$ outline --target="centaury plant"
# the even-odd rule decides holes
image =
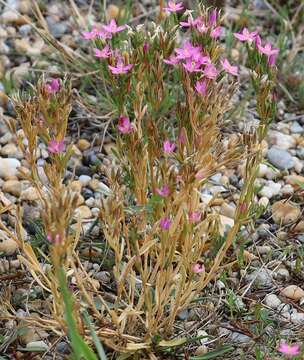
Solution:
[[[178,314],[227,267],[235,261],[237,248],[232,246],[240,229],[251,217],[255,181],[262,158],[262,144],[275,111],[275,99],[273,92],[275,81],[275,59],[279,51],[261,40],[256,31],[251,32],[246,28],[233,36],[244,44],[248,55],[247,64],[251,71],[253,86],[257,96],[257,109],[260,119],[259,124],[241,134],[229,135],[226,131],[225,115],[233,103],[233,96],[239,84],[239,69],[227,59],[221,41],[225,30],[221,25],[221,14],[215,9],[198,8],[197,12],[183,11],[183,4],[170,1],[164,10],[167,14],[160,24],[147,29],[143,25],[133,29],[126,25],[118,25],[115,21],[83,33],[83,37],[92,44],[92,56],[104,94],[111,104],[114,116],[112,132],[116,134],[116,146],[113,152],[113,166],[101,167],[101,171],[107,176],[109,189],[102,198],[99,217],[104,239],[112,250],[115,260],[112,273],[115,286],[115,295],[109,296],[98,290],[78,257],[76,249],[80,233],[71,231],[70,225],[77,202],[77,194],[73,193],[69,184],[63,181],[66,167],[73,150],[64,143],[70,107],[70,84],[54,79],[50,82],[40,81],[35,94],[29,100],[17,99],[16,109],[24,138],[18,140],[32,171],[23,174],[38,192],[43,224],[51,253],[43,255],[51,265],[49,272],[42,270],[30,245],[23,242],[18,231],[16,236],[1,225],[19,244],[24,254],[23,259],[34,277],[52,296],[53,327],[58,331],[67,329],[59,283],[63,268],[69,282],[72,276],[76,279],[77,289],[74,293],[74,311],[88,309],[95,325],[96,333],[108,347],[131,356],[143,353],[155,359],[153,352],[171,345],[183,344],[185,338],[169,342],[174,335],[174,323]],[[212,210],[211,204],[203,201],[202,190],[208,188],[211,176],[237,164],[245,160],[244,184],[238,202],[232,227],[223,228],[219,215]],[[49,151],[49,161],[44,164],[44,171],[48,181],[44,184],[36,164],[36,149],[39,142],[43,142]],[[92,342],[82,317],[77,317],[77,330]],[[11,130],[19,134],[14,124],[10,124]]]

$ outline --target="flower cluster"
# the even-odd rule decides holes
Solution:
[[[225,58],[219,60],[213,60],[209,49],[205,48],[200,44],[194,44],[194,41],[188,40],[181,47],[174,49],[174,53],[170,55],[168,59],[164,59],[164,63],[173,66],[181,66],[181,68],[189,74],[197,74],[198,77],[194,86],[195,91],[202,96],[207,96],[208,84],[212,81],[216,80],[222,71],[234,76],[238,76],[238,67],[230,64],[229,60]],[[186,21],[181,21],[180,24],[181,29],[190,29],[194,37],[196,36],[200,37],[204,36],[212,42],[220,37],[222,33],[222,28],[219,24],[219,15],[216,9],[209,11],[208,15],[204,18],[200,16],[194,19],[191,13]],[[173,5],[168,4],[168,8],[171,8],[171,12],[173,12]]]
[[[255,42],[256,46],[257,49],[260,55],[264,55],[267,57],[268,63],[271,66],[275,65],[276,59],[279,53],[279,49],[277,48],[273,48],[271,44],[267,42],[266,42],[264,46],[262,46],[262,40],[260,36],[258,35],[258,31],[256,31],[250,32],[246,27],[239,33],[234,33],[234,37],[238,39],[239,41],[244,42]]]
[[[119,26],[113,18],[109,24],[103,25],[100,30],[95,27],[90,31],[82,33],[84,39],[89,40],[99,39],[105,42],[105,46],[102,49],[98,48],[93,48],[95,57],[102,59],[110,59],[108,66],[110,72],[114,75],[126,74],[133,68],[133,64],[127,64],[124,59],[120,52],[116,49],[111,50],[110,45],[105,41],[112,39],[113,35],[123,31],[127,28],[127,25],[123,25]]]

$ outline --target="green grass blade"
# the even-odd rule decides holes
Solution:
[[[74,354],[76,360],[83,360],[81,359],[90,360],[98,360],[94,353],[85,342],[79,333],[73,315],[73,303],[71,295],[67,287],[66,281],[66,277],[62,268],[59,272],[59,276],[60,286],[65,306],[65,314],[68,327],[69,336]]]
[[[85,321],[88,326],[90,330],[93,341],[100,359],[101,360],[107,360],[107,357],[102,344],[95,331],[93,325],[90,320],[88,313],[86,311],[83,313]]]

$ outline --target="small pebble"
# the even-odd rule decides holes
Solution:
[[[281,170],[291,169],[294,165],[294,160],[290,153],[286,150],[276,147],[272,147],[268,150],[267,155],[267,157],[271,164]]]
[[[279,304],[280,306],[282,302],[281,301],[278,297],[277,295],[273,294],[267,294],[265,298],[265,304],[273,309],[274,309],[278,308]]]

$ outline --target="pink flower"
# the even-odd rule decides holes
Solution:
[[[164,8],[165,11],[169,13],[179,12],[180,11],[184,9],[182,2],[178,3],[176,3],[173,1],[171,1],[169,0],[168,3],[167,7]]]
[[[186,59],[186,63],[183,64],[183,66],[187,72],[191,73],[195,72],[199,72],[202,63],[200,61],[196,61],[192,59]]]
[[[110,45],[106,45],[102,50],[96,48],[94,49],[95,55],[96,57],[101,58],[108,58],[111,54],[111,52],[109,46]]]
[[[261,37],[258,35],[256,35],[255,40],[255,44],[257,48],[259,45],[261,45],[262,41],[261,43]]]
[[[192,15],[190,14],[188,17],[188,18],[187,22],[180,22],[180,25],[183,27],[194,27],[198,25],[202,22],[202,19],[200,17],[196,19],[193,19]]]
[[[195,88],[196,92],[204,96],[208,95],[207,94],[207,83],[205,79],[201,80],[198,80],[195,85]]]
[[[257,47],[259,51],[261,54],[265,54],[268,58],[271,56],[277,56],[279,52],[279,49],[277,48],[272,48],[272,45],[269,43],[265,43],[267,44],[263,47],[262,45],[257,45]]]
[[[257,31],[254,31],[250,33],[248,29],[245,27],[242,31],[241,33],[234,33],[234,36],[239,40],[243,42],[246,41],[251,41],[255,40],[256,37],[258,33]]]
[[[119,131],[123,134],[128,134],[134,131],[134,127],[133,126],[130,122],[128,118],[126,117],[121,116],[119,119],[117,127]]]
[[[196,25],[196,29],[202,34],[206,33],[208,31],[209,27],[207,26],[206,25],[206,24],[201,21]]]
[[[192,265],[192,270],[193,272],[198,274],[199,273],[205,272],[205,268],[204,265],[197,263]]]
[[[47,236],[47,240],[51,243],[55,245],[57,245],[61,243],[62,241],[62,239],[59,233],[56,234],[54,238],[53,238],[51,233],[50,232]]]
[[[57,77],[56,79],[52,79],[50,83],[46,85],[46,90],[48,94],[53,94],[59,91],[60,87],[60,81]]]
[[[99,32],[95,26],[91,31],[87,32],[82,32],[82,34],[83,38],[87,40],[91,40],[96,38],[98,36]]]
[[[168,154],[172,153],[172,151],[173,153],[176,147],[176,144],[172,142],[172,144],[169,140],[165,140],[163,144],[163,148],[165,153]]]
[[[109,33],[114,34],[122,31],[126,29],[127,25],[117,26],[116,20],[112,19],[109,24],[105,25],[102,26],[103,30],[104,30]]]
[[[163,231],[164,230],[168,230],[172,222],[169,218],[165,217],[160,220],[160,225]]]
[[[163,62],[169,65],[176,65],[180,62],[179,61],[176,56],[172,55],[168,58],[170,59],[166,59],[162,60],[165,61]]]
[[[194,222],[199,222],[201,218],[201,213],[198,211],[194,211],[196,212],[189,212],[188,217],[189,217],[189,221]]]
[[[296,344],[292,345],[289,345],[283,342],[281,342],[280,347],[279,345],[278,351],[289,357],[291,357],[296,356],[300,354],[300,345]]]
[[[211,31],[210,35],[212,39],[213,38],[216,39],[220,37],[222,32],[222,27],[219,26],[215,28]]]
[[[268,65],[270,66],[274,66],[276,61],[277,55],[271,55],[270,57],[269,55],[268,61]]]
[[[170,192],[168,185],[165,185],[160,189],[157,188],[156,191],[157,194],[163,197],[165,197],[169,196]]]
[[[193,46],[190,41],[186,41],[183,46],[184,47],[175,49],[175,51],[177,54],[177,59],[179,59],[183,60],[199,56],[201,51],[201,47],[200,46],[196,47]]]
[[[211,60],[209,56],[210,55],[202,55],[201,53],[197,53],[192,56],[192,60],[199,62],[201,62],[199,63],[203,65],[210,64],[211,64]]]
[[[215,9],[211,11],[208,18],[208,24],[209,26],[213,26],[216,23],[217,19],[217,10]]]
[[[217,77],[218,73],[218,72],[214,65],[210,64],[207,64],[203,72],[204,76],[208,78],[209,79],[215,79]]]
[[[112,39],[112,33],[110,33],[106,31],[103,29],[102,29],[98,31],[98,37],[104,39],[104,40],[111,39]]]
[[[105,59],[109,57],[111,54],[110,48],[109,45],[106,45],[102,50],[98,49],[93,49],[95,53],[95,56],[99,58]]]
[[[122,57],[119,57],[116,64],[116,68],[115,66],[108,65],[110,70],[113,74],[125,74],[129,72],[129,70],[133,68],[133,64],[131,64],[125,65],[124,61]]]
[[[226,72],[231,74],[232,75],[237,76],[238,74],[238,67],[236,66],[232,66],[229,62],[227,58],[225,58],[223,62],[222,60],[221,63],[223,68]]]
[[[54,139],[51,139],[48,145],[48,151],[55,154],[63,152],[65,149],[64,140],[58,141]]]

